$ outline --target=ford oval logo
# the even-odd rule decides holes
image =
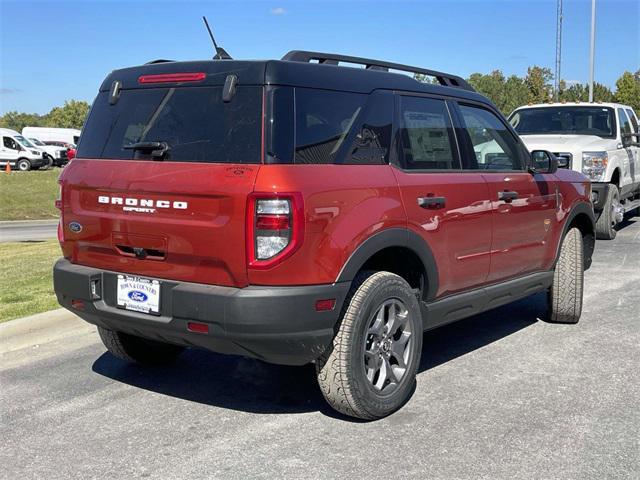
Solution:
[[[82,226],[80,223],[74,221],[69,223],[69,228],[72,232],[77,233],[81,232],[83,227]]]
[[[148,298],[146,294],[140,291],[135,290],[128,292],[128,297],[132,300],[138,302],[143,302],[147,301]]]

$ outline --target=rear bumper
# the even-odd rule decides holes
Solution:
[[[257,287],[237,288],[161,280],[161,316],[155,316],[124,310],[116,306],[116,293],[117,273],[73,264],[65,259],[61,259],[54,265],[54,287],[59,303],[88,322],[109,329],[180,345],[201,347],[220,353],[241,355],[256,358],[273,363],[291,365],[301,365],[317,359],[331,342],[342,304],[350,286],[349,282],[324,285],[285,287]],[[316,300],[336,298],[334,310],[318,312],[314,309]],[[192,321],[209,325],[209,333],[204,334],[187,331],[187,323]],[[83,300],[84,310],[75,309],[71,305],[72,300]],[[96,296],[91,293],[91,282],[96,282]]]

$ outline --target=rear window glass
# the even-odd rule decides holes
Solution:
[[[81,158],[114,159],[151,159],[150,150],[132,150],[125,147],[142,142],[164,142],[170,147],[163,159],[170,161],[225,163],[259,163],[261,159],[261,121],[262,87],[238,87],[236,94],[229,103],[222,102],[222,87],[184,87],[180,88],[152,88],[123,90],[118,101],[113,106],[109,102],[109,92],[101,92],[96,99],[82,134],[77,156]]]

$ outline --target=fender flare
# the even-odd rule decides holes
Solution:
[[[438,270],[435,258],[429,246],[420,235],[410,230],[402,228],[389,228],[373,235],[360,244],[351,254],[338,275],[336,282],[351,282],[369,258],[387,247],[404,247],[412,251],[422,262],[426,275],[426,289],[423,299],[428,301],[434,299],[438,290],[439,281]]]
[[[579,202],[572,207],[565,220],[561,236],[557,245],[554,266],[557,262],[560,254],[560,248],[563,240],[568,231],[570,225],[575,218],[580,214],[586,214],[590,221],[591,227],[591,234],[592,238],[589,245],[585,245],[585,271],[591,266],[591,260],[595,245],[595,217],[592,204],[585,202]]]

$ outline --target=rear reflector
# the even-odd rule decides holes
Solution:
[[[73,309],[84,311],[86,306],[84,301],[82,300],[73,299],[71,302],[71,305]]]
[[[315,308],[316,311],[329,311],[334,309],[336,303],[336,299],[322,299],[324,300],[320,300],[316,301]]]
[[[206,74],[202,72],[195,73],[185,73],[165,74],[143,75],[138,78],[138,83],[142,84],[159,83],[169,83],[188,82],[201,81],[206,78]]]
[[[209,327],[207,324],[194,322],[188,322],[187,325],[187,329],[192,332],[196,333],[200,333],[207,334],[209,331]]]
[[[259,230],[285,230],[289,229],[290,223],[288,215],[272,215],[258,214],[256,220],[256,228]]]

